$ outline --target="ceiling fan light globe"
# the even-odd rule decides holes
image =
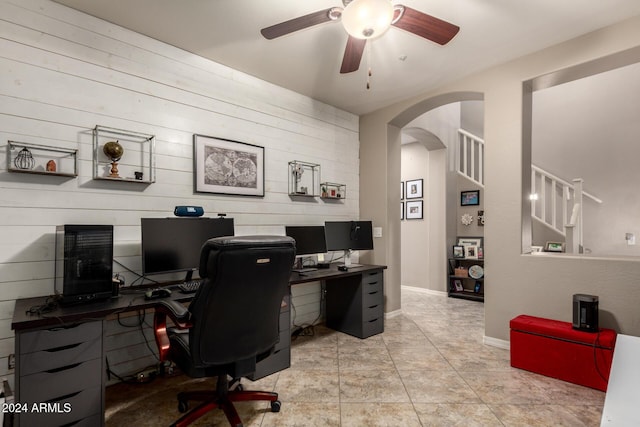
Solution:
[[[345,7],[342,16],[342,22],[347,33],[353,37],[361,39],[371,39],[381,36],[390,26],[395,12],[390,0],[354,0]]]

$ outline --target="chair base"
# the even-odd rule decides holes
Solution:
[[[215,391],[200,391],[180,392],[178,395],[178,407],[180,412],[186,412],[188,409],[187,401],[200,401],[202,402],[171,425],[173,427],[181,427],[189,425],[210,411],[216,409],[222,409],[229,422],[232,427],[242,427],[243,424],[232,402],[253,401],[267,401],[271,402],[271,412],[279,412],[281,404],[278,400],[278,394],[274,392],[243,390],[241,386],[232,391],[228,391],[228,383],[225,379],[218,378],[218,389]]]

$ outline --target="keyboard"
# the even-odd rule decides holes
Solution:
[[[191,280],[178,285],[178,288],[181,293],[186,293],[188,294],[197,292],[202,282],[201,280]]]
[[[307,267],[309,268],[294,269],[291,271],[299,273],[304,273],[313,271],[317,271],[318,269],[314,267]]]

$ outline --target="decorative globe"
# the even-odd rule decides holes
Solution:
[[[104,144],[103,150],[104,154],[108,157],[114,162],[119,161],[123,155],[124,151],[123,147],[120,145],[118,141],[111,141]]]

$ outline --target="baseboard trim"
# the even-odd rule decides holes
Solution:
[[[417,287],[402,285],[401,290],[415,291],[416,292],[433,295],[441,296],[445,297],[449,295],[446,292],[433,290],[419,287]]]
[[[385,319],[390,319],[402,315],[402,311],[400,308],[399,310],[395,310],[384,314]]]
[[[508,341],[495,338],[486,336],[483,336],[483,343],[487,345],[507,350],[510,350],[510,342]]]

